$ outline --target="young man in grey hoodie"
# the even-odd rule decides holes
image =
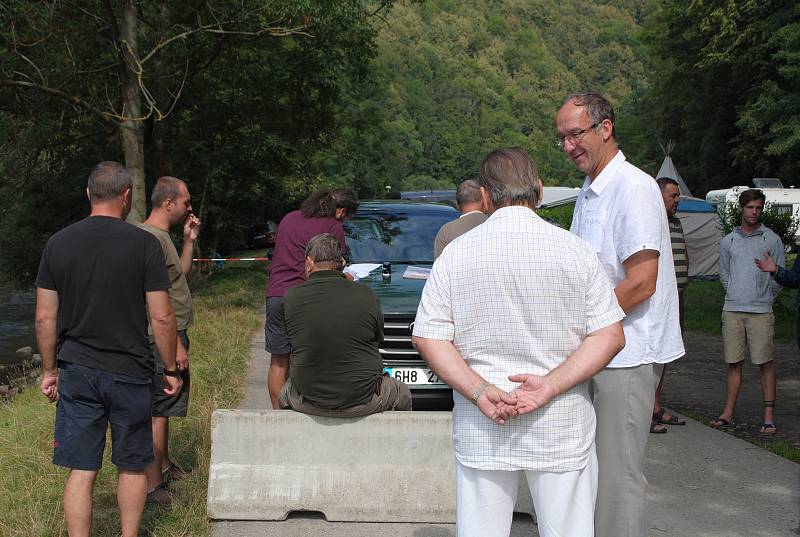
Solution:
[[[726,402],[722,413],[711,425],[718,428],[733,425],[736,401],[740,390],[745,351],[749,350],[751,362],[760,367],[764,411],[763,424],[759,432],[764,435],[774,435],[776,431],[774,416],[776,385],[773,356],[774,317],[771,306],[782,288],[768,274],[760,270],[755,262],[768,255],[781,267],[785,266],[785,253],[783,243],[775,233],[759,222],[765,203],[765,196],[761,190],[750,189],[740,193],[741,224],[722,239],[720,250],[720,278],[726,291],[722,317],[725,358],[728,365],[726,384]]]

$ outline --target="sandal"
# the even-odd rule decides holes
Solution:
[[[686,423],[683,419],[671,414],[669,418],[664,418],[665,411],[666,409],[662,407],[658,412],[652,414],[652,418],[653,422],[662,424],[671,425],[686,425]]]
[[[655,434],[661,434],[666,433],[668,432],[668,428],[662,424],[655,421],[651,421],[650,430],[649,432]]]
[[[709,424],[712,428],[719,429],[723,429],[736,426],[732,419],[730,421],[721,417],[719,417],[713,421]]]
[[[172,497],[167,488],[165,482],[162,482],[153,489],[147,492],[145,502],[160,505],[170,505],[172,501]]]
[[[186,470],[180,467],[173,463],[170,463],[170,465],[162,471],[162,477],[165,482],[176,481],[183,480],[191,475],[191,470]]]
[[[771,437],[775,435],[777,431],[776,425],[773,423],[763,423],[759,432],[760,435],[765,436]]]

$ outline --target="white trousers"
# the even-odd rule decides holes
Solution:
[[[525,471],[535,510],[540,537],[594,537],[594,509],[597,493],[597,481],[598,469],[594,446],[589,461],[583,470],[568,472],[547,472]],[[457,537],[509,537],[514,507],[522,471],[494,471],[480,470],[465,466],[456,461],[457,523]]]

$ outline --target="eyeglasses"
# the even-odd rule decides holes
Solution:
[[[568,141],[573,144],[577,143],[587,132],[597,127],[601,122],[597,122],[584,129],[577,132],[571,133],[565,136],[557,136],[555,142],[559,148],[563,149],[566,141]]]

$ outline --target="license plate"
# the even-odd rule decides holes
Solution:
[[[422,368],[386,367],[382,370],[397,380],[409,385],[430,384],[442,384],[439,378],[429,368]]]

